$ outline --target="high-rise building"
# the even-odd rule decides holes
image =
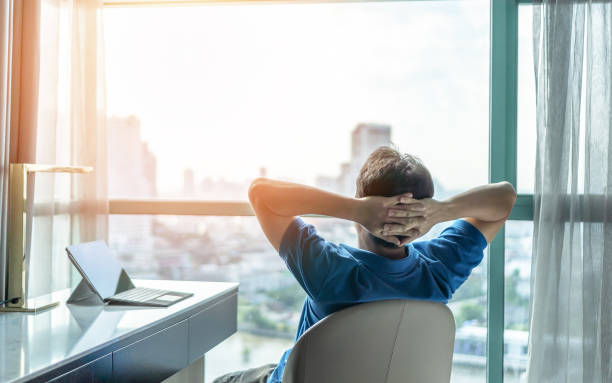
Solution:
[[[156,195],[156,158],[148,149],[146,143],[142,142],[140,134],[140,120],[134,116],[109,118],[107,123],[108,155],[108,191],[110,197],[131,198],[150,198]]]
[[[353,131],[351,137],[351,155],[350,168],[348,171],[348,178],[351,182],[345,182],[346,188],[344,192],[353,196],[356,190],[356,185],[355,181],[361,168],[371,153],[378,148],[382,146],[387,146],[391,144],[391,126],[382,124],[364,123],[360,123]]]
[[[380,146],[386,146],[391,145],[391,126],[382,124],[364,123],[359,123],[351,134],[351,157],[349,162],[342,163],[340,166],[340,173],[337,177],[333,178],[321,176],[317,177],[316,182],[317,186],[332,191],[347,195],[354,195],[356,190],[356,179],[363,164],[371,153]]]
[[[267,168],[265,167],[260,167],[259,172],[259,177],[267,177]]]
[[[315,179],[315,185],[320,188],[329,191],[336,191],[340,188],[338,186],[339,179],[340,178],[335,176],[331,177],[331,176],[318,175]]]
[[[359,123],[352,133],[351,142],[351,162],[362,164],[367,158],[371,152],[381,146],[386,146],[391,144],[391,128],[389,125],[368,123]]]
[[[155,156],[149,149],[146,143],[141,140],[139,119],[133,115],[128,117],[114,117],[107,119],[108,161],[108,192],[110,198],[127,198],[144,199],[156,197],[157,160]],[[130,266],[136,268],[150,268],[154,242],[152,235],[153,217],[146,215],[127,216],[121,215],[110,215],[110,222],[109,241],[112,248],[122,257],[127,256],[131,257]]]
[[[340,173],[338,177],[338,182],[337,184],[339,189],[336,191],[342,194],[353,196],[355,194],[356,184],[355,182],[356,178],[356,173],[354,177],[353,175],[352,168],[354,167],[351,160],[351,162],[345,162],[340,165]]]
[[[147,193],[149,197],[153,197],[157,196],[157,161],[156,157],[150,150],[146,142],[142,142],[141,147],[142,152],[141,155],[143,175],[144,176],[149,189]]]
[[[194,197],[195,195],[195,177],[193,169],[190,168],[186,168],[183,173],[183,195],[186,197]]]

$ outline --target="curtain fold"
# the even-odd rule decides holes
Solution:
[[[103,25],[102,0],[82,0],[78,2],[73,25],[72,64],[77,70],[73,70],[71,99],[73,115],[71,135],[73,140],[71,163],[90,165],[95,169],[93,174],[76,178],[72,193],[81,203],[81,213],[76,217],[78,230],[72,230],[72,242],[77,243],[85,240],[108,239],[107,155],[106,108],[106,87]],[[79,106],[75,108],[77,101]]]
[[[6,272],[5,268],[6,262],[6,251],[8,208],[9,147],[10,143],[10,85],[11,41],[12,1],[1,1],[0,4],[0,299],[5,299]]]
[[[34,163],[36,159],[36,146],[35,142],[38,120],[40,62],[40,9],[41,3],[37,0],[33,1],[25,0],[12,0],[13,6],[12,34],[11,81],[10,97],[11,111],[10,119],[11,131],[10,163]]]
[[[75,281],[65,251],[66,245],[90,240],[107,239],[108,217],[106,154],[106,128],[104,60],[101,0],[13,0],[14,4],[12,45],[11,128],[11,162],[92,166],[95,170],[90,174],[60,174],[38,173],[32,181],[35,214],[27,238],[26,252],[28,297],[35,297],[73,285]]]
[[[612,382],[612,285],[609,280],[612,273],[612,199],[612,143],[609,136],[612,123],[612,24],[611,1],[546,1],[534,6],[534,46],[537,116],[537,143],[534,220],[534,233],[531,287],[532,291],[529,354],[527,377],[529,382]]]

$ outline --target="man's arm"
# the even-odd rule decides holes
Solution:
[[[411,229],[417,229],[420,235],[424,234],[435,224],[460,218],[464,218],[478,229],[486,239],[489,244],[503,225],[509,215],[516,200],[516,193],[512,185],[506,181],[494,184],[480,186],[454,196],[444,201],[437,201],[433,199],[424,199],[418,200],[424,207],[421,216],[412,219],[419,223]],[[385,224],[383,230],[383,235],[404,235],[407,225],[395,224]],[[404,209],[388,209],[389,217],[404,217],[408,211]],[[401,203],[415,203],[413,199],[403,197]]]
[[[389,208],[394,207],[398,210],[405,210],[406,207],[412,206],[416,203],[399,205],[401,198],[411,198],[410,193],[400,195],[392,197],[374,197],[352,198],[328,192],[312,187],[286,182],[257,178],[251,185],[249,191],[249,199],[264,232],[272,245],[278,250],[283,236],[295,216],[306,214],[316,214],[330,216],[357,222],[374,234],[388,241],[399,245],[399,240],[394,236],[385,237],[381,234],[384,223],[394,221],[387,219]],[[415,206],[415,212],[407,215],[409,217],[420,214]]]

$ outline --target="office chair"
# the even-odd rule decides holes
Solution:
[[[388,300],[357,305],[334,313],[319,322],[306,331],[298,340],[289,357],[283,375],[282,383],[448,383],[450,379],[455,331],[455,323],[452,313],[446,305],[432,302],[409,300]]]

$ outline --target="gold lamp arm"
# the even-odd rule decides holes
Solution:
[[[93,167],[87,166],[65,166],[51,165],[29,164],[11,164],[11,166],[16,165],[24,165],[25,172],[30,173],[42,172],[51,173],[90,173],[93,171]]]
[[[41,302],[27,298],[26,258],[26,235],[28,196],[28,175],[41,172],[48,173],[66,173],[83,174],[92,172],[94,167],[84,166],[64,166],[18,163],[14,163],[10,165],[9,182],[9,203],[7,261],[7,298],[20,297],[19,301],[14,304],[10,303],[5,307],[0,307],[0,311],[19,311],[34,312],[56,306],[59,302]]]

